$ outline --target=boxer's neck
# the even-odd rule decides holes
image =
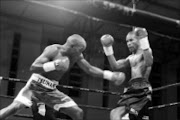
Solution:
[[[64,44],[62,47],[61,54],[64,56],[75,57],[79,55],[80,55],[80,53],[78,54],[79,53],[75,54],[76,53],[72,52],[72,50],[71,46]]]
[[[131,53],[133,54],[137,54],[141,52],[142,50],[138,48],[138,49],[135,50]]]

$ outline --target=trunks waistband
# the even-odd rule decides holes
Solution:
[[[129,81],[129,85],[134,88],[136,89],[147,88],[148,86],[148,88],[152,86],[150,85],[149,81],[144,78],[134,78],[136,79],[132,79]]]
[[[53,81],[38,74],[34,74],[36,73],[32,74],[31,78],[30,79],[31,81],[35,81],[39,83],[46,88],[51,89],[56,89],[56,87],[58,84],[58,82],[57,81]]]

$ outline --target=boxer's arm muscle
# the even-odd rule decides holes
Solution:
[[[153,62],[153,60],[152,51],[150,47],[149,49],[143,50],[143,55],[145,62],[146,66],[149,66],[147,67],[152,66]]]
[[[152,68],[150,65],[149,68],[148,66],[144,75],[144,78],[149,79],[149,76],[151,72]]]
[[[87,73],[91,75],[96,77],[100,77],[103,78],[103,70],[94,66],[92,66],[89,62],[85,60],[83,56],[81,56],[81,57],[77,62],[77,63],[81,69],[82,69]]]
[[[108,70],[103,70],[94,66],[93,66],[82,57],[77,61],[77,63],[80,67],[81,68],[87,73],[93,76],[102,78],[113,82],[117,85],[120,85],[125,79],[125,74],[121,72],[112,72]]]
[[[108,58],[110,65],[113,70],[118,70],[124,67],[126,67],[130,64],[129,63],[127,59],[121,59],[117,61],[116,60],[114,56],[115,55],[112,55],[108,56]]]
[[[41,73],[45,72],[43,68],[43,64],[49,62],[50,60],[50,58],[51,60],[53,55],[56,51],[54,47],[53,49],[53,46],[48,46],[50,47],[46,47],[42,54],[37,58],[36,59],[32,64],[30,68],[30,71],[37,73]]]

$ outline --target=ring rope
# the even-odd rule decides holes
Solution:
[[[33,115],[23,114],[16,114],[13,116],[20,117],[29,118],[33,118]],[[58,120],[72,120],[70,119],[64,119],[58,118]]]
[[[161,105],[151,107],[147,108],[150,110],[154,109],[158,109],[166,107],[175,106],[176,105],[180,105],[180,102],[174,102],[176,103],[172,103]],[[23,114],[16,114],[13,116],[20,117],[29,118],[33,118],[33,115]],[[68,119],[59,119],[62,120],[70,120]],[[106,109],[109,110],[111,110],[111,108]],[[84,107],[80,105],[78,105],[81,107]],[[90,107],[89,105],[88,107]],[[95,108],[97,108],[96,106]],[[0,97],[1,97],[1,96],[0,95]],[[92,106],[91,105],[91,107],[92,107]],[[103,108],[103,107],[102,106],[102,108]]]
[[[180,102],[176,102],[172,103],[164,104],[156,106],[148,107],[149,110],[158,109],[168,107],[177,106],[175,105],[180,105]],[[85,108],[89,108],[93,109],[104,110],[110,111],[114,108],[103,107],[88,105],[78,104],[78,106]],[[0,95],[0,97],[13,99],[16,98],[12,96]]]
[[[68,89],[72,89],[84,91],[89,92],[94,92],[106,94],[117,95],[121,95],[121,93],[115,92],[106,91],[95,89],[82,88],[78,87],[63,85],[57,85],[57,87],[60,87]],[[7,80],[9,81],[20,82],[24,83],[28,82],[25,80],[14,78],[2,77],[1,75],[0,80]]]
[[[156,106],[153,106],[148,108],[149,110],[154,109],[158,109],[166,107],[177,106],[175,105],[180,105],[180,102],[173,102],[175,103],[170,103]]]
[[[13,116],[19,117],[32,118],[33,118],[33,115],[23,114],[16,114]],[[12,96],[0,95],[0,97],[12,99],[16,98]],[[59,119],[62,120],[70,120],[68,119]]]
[[[20,117],[29,118],[33,118],[33,115],[23,114],[16,114],[13,116]],[[71,120],[69,119],[64,119],[58,118],[58,120]]]
[[[108,111],[112,110],[112,108],[102,107],[89,105],[78,104],[78,106],[85,108],[88,108],[102,110],[110,110]],[[4,95],[0,95],[0,97],[12,99],[14,99],[16,97]]]
[[[20,117],[29,118],[33,118],[33,115],[23,114],[16,114],[13,116]],[[58,120],[72,120],[70,119],[64,119],[58,118]]]
[[[60,87],[68,89],[72,89],[84,91],[89,92],[94,92],[106,94],[116,95],[120,95],[119,96],[123,95],[123,93],[115,92],[106,91],[95,89],[82,88],[78,87],[63,85],[57,85],[57,87]],[[180,81],[179,83],[170,84],[165,86],[154,88],[153,87],[152,92],[154,92],[165,89],[170,87],[179,86],[180,85]],[[17,82],[21,82],[25,83],[28,81],[24,80],[15,78],[11,78],[0,76],[0,80],[5,80]],[[149,93],[152,91],[148,92]]]
[[[69,89],[74,89],[83,91],[92,92],[102,93],[107,94],[118,95],[122,95],[122,93],[114,92],[99,90],[85,88],[81,88],[72,86],[63,85],[59,85],[57,86]],[[149,107],[150,111],[152,109],[162,108],[171,106],[178,105],[180,104],[180,102],[177,102],[173,103],[166,104],[155,106]],[[24,80],[15,78],[11,78],[5,77],[0,76],[0,80],[5,80],[17,82],[21,82],[25,83],[28,81]],[[180,84],[180,83],[173,83],[175,84],[171,84],[164,86],[156,88],[155,87],[152,91],[154,92],[157,91],[171,87],[175,86],[179,86]],[[85,107],[97,109],[103,110],[101,109],[110,110],[113,108],[98,107],[96,106],[85,105],[78,105],[81,107]],[[9,98],[12,98],[13,100],[14,97],[9,96],[5,96]],[[5,97],[1,95],[0,96],[1,97]]]
[[[23,114],[16,114],[13,116],[20,117],[29,118],[33,118],[33,115]]]
[[[167,85],[160,87],[155,88],[154,87],[153,92],[157,91],[171,87],[178,86],[180,85],[180,81],[179,83],[175,83]]]
[[[113,109],[114,108],[102,107],[89,105],[78,104],[78,106],[85,108],[88,108],[101,110],[105,110],[109,111]]]
[[[65,11],[71,13],[75,15],[78,15],[92,20],[98,22],[103,22],[112,24],[121,26],[122,27],[131,28],[134,26],[130,25],[117,23],[105,20],[95,17],[87,15],[81,12],[76,11],[65,8],[66,7],[58,6],[58,7],[54,5],[39,1],[27,1],[29,2],[42,5],[54,8]],[[176,37],[171,36],[160,33],[150,30],[151,33],[158,36],[163,37],[174,40],[179,41],[180,39]],[[127,12],[128,10],[131,11],[129,10],[134,11],[132,10],[131,10],[132,9],[121,5],[122,8],[124,8],[124,11]],[[179,20],[175,22],[178,23],[176,24],[180,25],[180,21]],[[100,1],[100,2],[104,3],[101,1]]]

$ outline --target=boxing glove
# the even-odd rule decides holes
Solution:
[[[139,40],[140,46],[141,49],[145,50],[150,48],[150,47],[148,39],[148,34],[145,28],[138,28],[140,27],[134,29],[136,36]]]
[[[102,46],[103,44],[103,49],[105,53],[106,57],[107,56],[114,54],[112,46],[114,42],[114,38],[110,35],[108,34],[103,35],[100,39],[101,41]]]
[[[59,70],[66,71],[69,67],[70,62],[68,57],[61,57],[61,58],[54,61],[55,66],[56,70]]]
[[[125,74],[122,72],[113,72],[112,80],[113,80],[115,85],[120,85],[124,82],[125,78]]]
[[[69,67],[70,62],[68,57],[60,57],[59,59],[49,62],[48,62],[44,64],[43,63],[43,68],[45,72],[49,72],[55,70],[59,70],[57,71],[63,70],[61,71],[66,71]]]
[[[121,72],[112,72],[108,70],[105,70],[103,74],[103,78],[114,82],[116,85],[119,85],[123,83],[125,79],[125,74]]]

